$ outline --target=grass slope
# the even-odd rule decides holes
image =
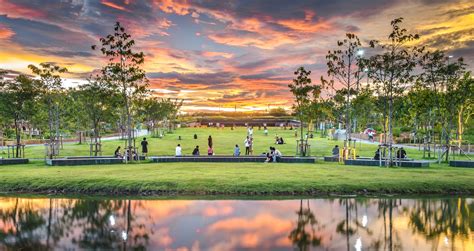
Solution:
[[[317,194],[352,194],[356,193],[373,194],[444,194],[455,193],[474,194],[474,170],[461,168],[435,167],[420,169],[365,167],[344,166],[330,163],[300,164],[233,163],[224,165],[217,163],[169,163],[159,164],[145,163],[141,164],[65,167],[45,167],[42,162],[19,166],[0,166],[0,192],[11,192],[81,194],[159,195],[180,194],[228,194],[252,195]]]

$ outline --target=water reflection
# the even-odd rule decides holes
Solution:
[[[294,200],[264,200],[254,201],[232,200],[109,200],[87,199],[47,199],[0,197],[0,250],[32,250],[72,249],[89,250],[93,249],[108,250],[241,250],[446,250],[474,250],[474,199],[459,198],[445,199],[375,199],[357,198]]]

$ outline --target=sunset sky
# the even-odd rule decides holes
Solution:
[[[98,38],[111,33],[115,22],[120,21],[136,40],[138,49],[146,54],[145,68],[150,82],[150,88],[160,96],[185,98],[185,110],[220,109],[234,110],[235,105],[239,110],[262,109],[269,107],[288,107],[292,101],[287,85],[291,82],[294,70],[302,65],[313,71],[312,77],[317,83],[326,70],[325,55],[329,49],[335,48],[336,41],[343,38],[346,32],[354,32],[365,42],[371,39],[384,39],[389,31],[389,24],[392,19],[403,16],[408,29],[421,35],[421,42],[430,48],[447,50],[449,55],[464,57],[470,69],[474,69],[474,1],[470,0],[371,0],[292,0],[180,1],[98,0],[94,1],[82,0],[0,0],[0,68],[28,73],[27,65],[43,62],[53,62],[67,67],[71,73],[67,76],[67,85],[79,84],[95,69],[99,69],[104,62],[100,55],[90,49],[91,45],[98,44]]]

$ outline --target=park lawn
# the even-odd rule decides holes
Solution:
[[[174,155],[174,150],[177,144],[181,144],[183,150],[183,154],[190,155],[195,146],[199,145],[201,150],[201,154],[207,154],[207,139],[210,134],[213,138],[215,155],[232,155],[235,144],[238,144],[241,148],[243,154],[245,151],[243,142],[246,136],[246,128],[242,127],[238,127],[232,130],[228,127],[225,128],[184,128],[178,129],[171,134],[167,134],[162,138],[155,138],[147,137],[149,144],[149,156],[160,155]],[[275,146],[285,155],[295,155],[296,151],[296,139],[294,134],[295,130],[285,130],[281,128],[270,127],[268,136],[264,136],[263,129],[259,131],[257,127],[254,128],[254,156],[268,151],[269,146]],[[344,144],[340,141],[329,140],[328,138],[321,138],[319,134],[314,134],[315,138],[309,140],[311,145],[311,155],[320,157],[331,155],[331,150],[337,143],[340,147]],[[89,156],[89,144],[84,144],[80,145],[75,143],[64,144],[64,148],[60,152],[60,156]],[[367,157],[373,157],[377,145],[373,144],[357,143],[357,155]],[[112,155],[117,146],[124,146],[125,141],[121,140],[113,140],[109,141],[103,141],[103,155]],[[30,146],[26,148],[26,158],[44,158],[44,154],[45,150],[44,146]],[[422,152],[415,149],[406,149],[409,157],[419,159],[423,156]],[[275,135],[282,137],[285,141],[285,145],[275,145]],[[136,145],[139,148],[141,138],[137,138]],[[4,151],[0,156],[7,157]],[[198,139],[192,137],[197,133]],[[455,156],[458,158],[465,159],[464,157]],[[180,135],[182,140],[177,140]]]
[[[346,194],[446,194],[456,193],[474,195],[474,169],[436,166],[422,169],[346,166],[335,163],[297,164],[269,163],[193,163],[153,163],[60,167],[47,167],[40,161],[24,165],[0,166],[0,192],[44,193],[48,194],[119,195],[200,195],[212,194],[233,195],[309,195]]]

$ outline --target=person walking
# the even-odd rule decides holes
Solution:
[[[143,138],[142,143],[141,141],[142,151],[143,156],[147,156],[148,150],[148,143],[146,138]]]

